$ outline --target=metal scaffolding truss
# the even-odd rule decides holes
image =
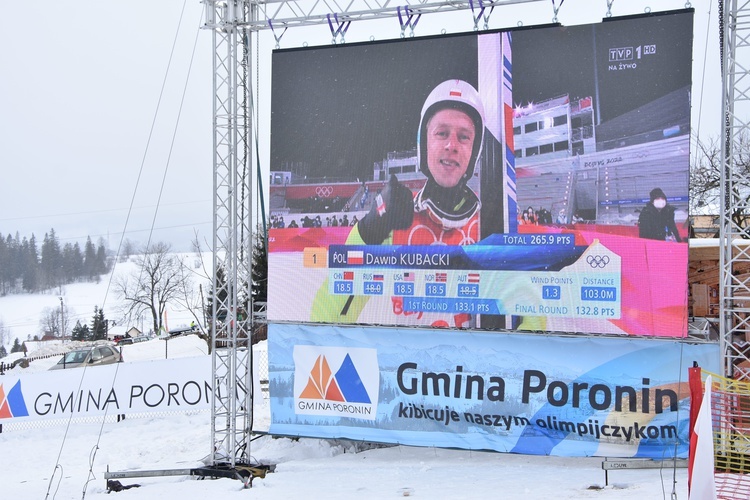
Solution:
[[[483,10],[488,16],[491,9],[502,6],[541,1],[539,0],[490,0],[470,2],[466,1],[431,0],[402,0],[397,3],[390,0],[349,0],[345,1],[329,0],[318,1],[302,0],[268,0],[264,1],[250,1],[258,8],[259,18],[248,21],[248,28],[254,31],[278,27],[310,26],[314,25],[329,24],[329,17],[335,17],[338,23],[361,20],[371,20],[400,17],[404,19],[411,15],[416,16],[423,14],[468,10],[472,10],[478,13]]]
[[[215,48],[213,56],[214,124],[214,149],[213,204],[214,212],[212,314],[211,327],[213,386],[212,406],[211,453],[213,465],[226,464],[231,467],[249,462],[249,431],[252,426],[252,354],[248,316],[250,296],[250,260],[252,240],[251,220],[252,194],[248,157],[251,123],[248,102],[248,83],[249,39],[243,26],[250,18],[250,4],[246,2],[207,1],[205,28],[211,29]]]
[[[252,352],[250,344],[252,309],[250,286],[252,246],[252,188],[250,141],[253,115],[250,110],[252,57],[250,47],[251,33],[263,30],[329,24],[335,40],[341,33],[343,24],[355,20],[371,20],[398,17],[403,31],[413,29],[419,15],[472,9],[475,27],[484,16],[484,23],[494,7],[542,1],[538,0],[502,0],[478,2],[426,0],[402,0],[398,6],[387,0],[255,0],[204,0],[206,7],[205,28],[213,33],[214,151],[213,203],[214,213],[214,265],[212,327],[213,406],[212,410],[211,453],[213,465],[225,464],[232,467],[249,463],[252,425]],[[741,140],[750,138],[750,74],[741,61],[750,62],[750,1],[725,0],[723,12],[723,99],[726,122],[723,153],[722,225],[721,342],[726,374],[731,375],[737,362],[749,359],[750,351],[743,348],[746,334],[750,340],[750,274],[738,275],[732,271],[740,263],[750,264],[750,247],[730,243],[746,236],[745,221],[732,220],[732,214],[739,210],[747,213],[750,188],[748,173],[734,168],[732,152],[738,148]],[[553,1],[554,16],[560,7]]]
[[[750,172],[735,163],[738,153],[747,145],[750,138],[750,55],[750,0],[720,0],[722,64],[722,97],[724,117],[724,132],[722,136],[722,184],[721,263],[720,327],[722,354],[726,376],[733,376],[737,364],[750,361],[750,274],[746,271],[750,265],[750,245],[746,245],[748,236],[747,217],[750,201]]]
[[[252,423],[252,350],[250,345],[252,309],[250,286],[252,246],[252,192],[250,139],[252,130],[251,93],[252,69],[251,33],[268,29],[318,25],[338,26],[334,37],[343,36],[341,26],[353,20],[369,20],[399,17],[403,31],[414,27],[421,14],[472,9],[476,25],[483,17],[485,24],[493,7],[542,1],[538,0],[501,0],[478,2],[419,0],[404,0],[397,6],[386,0],[310,1],[204,0],[206,11],[204,29],[211,30],[213,38],[214,148],[213,205],[214,211],[212,321],[211,325],[213,385],[211,464],[232,467],[249,464]],[[553,3],[553,13],[560,8]]]

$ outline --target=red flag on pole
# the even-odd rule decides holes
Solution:
[[[700,388],[700,368],[691,368],[689,381],[691,389],[691,422],[690,447],[688,467],[688,477],[689,499],[698,500],[717,500],[714,473],[714,462],[713,433],[711,415],[711,389],[712,379],[709,375],[705,382],[705,391],[702,395],[702,399],[693,397],[694,375],[693,370],[697,370],[698,385]]]

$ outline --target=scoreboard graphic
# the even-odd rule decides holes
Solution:
[[[620,319],[621,290],[620,257],[598,243],[583,250],[572,245],[573,238],[569,235],[525,235],[524,239],[538,243],[529,247],[493,245],[488,248],[472,247],[366,247],[332,246],[329,250],[329,293],[340,296],[391,297],[403,300],[403,312],[431,312],[503,315],[521,315]],[[532,271],[507,269],[509,262],[507,255],[514,252],[521,253],[525,258],[536,253],[541,258],[565,255],[568,260],[580,255],[572,264],[558,270]],[[555,241],[569,241],[568,245],[554,244]]]

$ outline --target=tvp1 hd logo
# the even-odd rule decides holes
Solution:
[[[295,345],[293,355],[295,365],[294,384],[294,402],[296,414],[355,418],[375,421],[377,411],[379,388],[379,369],[377,361],[377,353],[376,349]]]

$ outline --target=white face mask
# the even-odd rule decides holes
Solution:
[[[667,204],[666,200],[662,199],[656,199],[655,201],[654,199],[653,205],[658,209],[663,209],[666,205]]]

